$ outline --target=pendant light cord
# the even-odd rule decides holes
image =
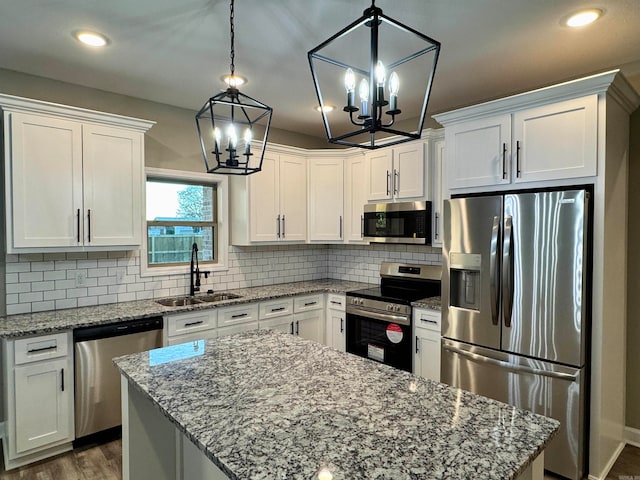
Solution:
[[[235,34],[234,25],[234,0],[231,0],[230,5],[230,46],[231,44],[230,53],[230,65],[231,77],[233,77],[235,69],[234,60],[235,56],[234,41]]]

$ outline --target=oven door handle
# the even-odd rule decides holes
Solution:
[[[349,306],[347,310],[347,315],[352,314],[357,315],[362,317],[374,319],[390,323],[396,323],[407,326],[411,325],[411,321],[410,317],[399,315],[390,314],[384,313],[380,313],[372,311]]]

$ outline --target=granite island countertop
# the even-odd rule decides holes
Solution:
[[[368,360],[283,333],[264,330],[165,348],[118,358],[113,361],[132,387],[146,397],[230,479],[314,479],[321,468],[329,469],[334,480],[475,479],[515,479],[525,470],[555,435],[559,426],[557,421]],[[185,345],[191,358],[176,358]]]
[[[81,327],[93,326],[164,315],[164,314],[212,308],[217,308],[296,295],[318,293],[341,293],[371,287],[372,284],[331,279],[323,279],[228,290],[224,292],[241,296],[239,298],[210,303],[205,303],[183,306],[169,307],[161,305],[153,299],[41,312],[0,317],[0,337],[14,337],[59,332]]]

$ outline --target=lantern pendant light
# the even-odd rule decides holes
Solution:
[[[248,175],[261,171],[263,158],[272,116],[272,108],[240,92],[235,82],[235,57],[234,42],[235,38],[234,25],[234,0],[230,1],[230,74],[226,89],[207,100],[196,116],[196,123],[207,173],[235,175]],[[254,139],[261,140],[254,143]]]
[[[373,0],[371,6],[364,11],[362,16],[309,52],[308,57],[315,88],[320,106],[331,104],[343,104],[344,115],[330,118],[324,110],[320,109],[329,143],[372,149],[420,139],[440,49],[439,42],[385,15]],[[418,92],[421,100],[402,103],[408,108],[404,111],[399,108],[401,97],[408,98],[407,92]],[[336,88],[342,79],[346,93],[346,104],[344,100],[344,90]],[[401,119],[404,128],[400,129],[398,124]],[[416,126],[409,128],[412,120]],[[404,93],[400,89],[402,81]]]

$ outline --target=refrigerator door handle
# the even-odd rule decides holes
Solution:
[[[498,242],[500,227],[500,217],[494,216],[491,239],[490,250],[490,277],[491,313],[493,325],[498,325],[498,260],[499,262],[498,253]]]
[[[464,357],[474,362],[492,365],[517,373],[527,373],[570,381],[575,381],[578,379],[578,375],[568,374],[570,373],[557,372],[529,367],[515,364],[470,352],[445,343],[443,343],[442,348],[453,353]]]
[[[514,287],[514,281],[513,276],[514,270],[513,247],[513,231],[512,216],[505,216],[505,222],[503,244],[502,273],[502,282],[503,288],[502,295],[504,324],[507,329],[511,327]]]

